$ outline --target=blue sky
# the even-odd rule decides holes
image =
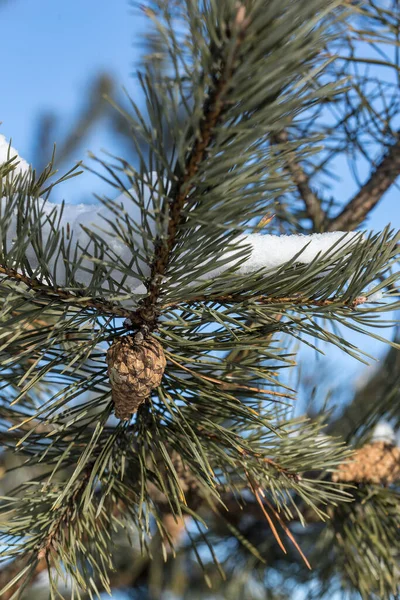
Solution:
[[[2,34],[0,40],[0,51],[2,59],[2,91],[0,103],[2,133],[12,135],[15,143],[21,154],[29,158],[30,142],[36,117],[45,109],[54,109],[72,116],[79,103],[80,97],[94,73],[105,70],[112,72],[121,84],[132,88],[132,73],[135,54],[133,43],[138,41],[138,31],[143,30],[144,18],[134,14],[127,0],[71,0],[64,2],[53,0],[8,0],[1,8],[0,18]]]
[[[120,86],[124,86],[135,95],[135,82],[131,75],[137,55],[134,46],[140,41],[139,34],[143,30],[145,21],[143,16],[134,11],[127,0],[70,0],[66,2],[51,0],[7,0],[0,8],[0,19],[2,34],[0,38],[0,55],[2,59],[2,72],[0,106],[0,133],[13,140],[13,145],[23,157],[30,161],[34,159],[32,155],[36,120],[43,112],[52,111],[63,117],[63,130],[67,131],[82,103],[85,91],[96,74],[105,71],[111,73]],[[101,190],[101,181],[87,174],[62,187],[62,195],[68,202],[92,200],[91,193]],[[80,161],[88,148],[96,152],[103,148],[114,151],[113,142],[105,127],[100,125],[87,140],[87,146],[79,150],[73,158]]]

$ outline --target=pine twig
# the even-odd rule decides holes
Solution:
[[[182,212],[194,188],[194,184],[190,182],[198,171],[207,154],[207,150],[212,142],[215,128],[220,120],[226,106],[226,95],[230,87],[230,81],[234,71],[234,58],[243,39],[248,23],[245,17],[245,6],[239,4],[234,25],[236,36],[236,47],[231,58],[229,67],[221,61],[215,60],[216,70],[211,74],[211,78],[214,83],[206,98],[203,108],[203,116],[200,126],[200,131],[188,156],[183,171],[178,163],[175,170],[175,180],[172,193],[172,200],[169,205],[169,215],[166,241],[160,238],[156,239],[155,246],[155,257],[152,265],[147,297],[144,299],[142,307],[138,312],[140,319],[149,322],[154,322],[156,318],[155,306],[160,293],[161,283],[168,267],[171,253],[175,245],[179,227],[182,221]]]
[[[338,297],[334,297],[323,300],[319,300],[305,297],[299,294],[297,295],[282,297],[271,297],[263,295],[251,297],[238,294],[231,294],[226,296],[200,295],[188,301],[180,300],[162,305],[162,309],[181,308],[184,303],[190,305],[202,302],[231,303],[239,304],[244,302],[265,305],[278,305],[282,304],[303,305],[315,307],[328,307],[337,304],[343,305],[349,308],[353,309],[369,300],[366,296],[360,296],[351,301],[344,301]]]
[[[128,318],[133,322],[138,322],[135,314],[129,310],[102,299],[90,298],[83,296],[81,297],[73,293],[67,291],[61,288],[54,287],[45,284],[36,278],[32,278],[24,274],[20,273],[14,269],[0,264],[0,274],[14,281],[22,283],[31,289],[39,293],[48,300],[54,300],[58,299],[68,305],[80,308],[87,308],[96,310],[104,315],[113,315]],[[32,297],[32,303],[36,302],[38,297]]]
[[[293,153],[284,156],[286,163],[285,170],[290,176],[297,189],[300,196],[305,206],[307,213],[313,224],[314,230],[318,232],[322,230],[326,217],[325,213],[322,208],[322,204],[321,200],[311,188],[309,178],[301,166],[295,159]],[[277,144],[284,144],[288,142],[289,138],[288,134],[284,129],[273,136],[273,141]]]
[[[400,173],[400,130],[397,133],[397,141],[390,148],[378,164],[368,180],[359,191],[347,204],[338,216],[330,220],[326,229],[328,231],[349,231],[354,229],[364,221],[368,214],[378,203],[382,198],[384,194],[396,180]]]

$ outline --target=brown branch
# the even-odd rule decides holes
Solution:
[[[46,537],[37,550],[37,555],[39,560],[44,558],[47,559],[56,542],[62,528],[70,526],[72,522],[76,519],[76,502],[77,500],[84,490],[90,478],[92,471],[92,465],[87,467],[86,467],[79,484],[69,499],[65,503],[58,518],[53,522]]]
[[[400,132],[397,132],[397,140],[389,149],[382,159],[378,164],[368,180],[359,191],[347,204],[338,216],[330,220],[326,229],[328,231],[349,231],[354,229],[364,221],[368,214],[377,204],[381,199],[384,194],[396,180],[400,173]]]
[[[345,441],[349,442],[362,425],[368,422],[368,418],[372,416],[377,405],[381,404],[389,393],[397,387],[397,381],[400,370],[400,350],[396,347],[391,347],[382,362],[382,364],[378,371],[373,370],[370,376],[359,389],[357,389],[351,401],[339,416],[330,422],[326,430],[329,435],[336,436],[341,436]],[[397,335],[393,341],[399,342]]]
[[[220,120],[226,106],[226,96],[230,86],[230,81],[234,71],[235,56],[244,36],[248,23],[245,17],[245,5],[239,5],[234,23],[231,28],[236,36],[236,47],[228,65],[216,57],[214,61],[216,71],[210,75],[214,85],[209,92],[203,107],[203,117],[200,123],[200,131],[186,160],[183,173],[178,163],[175,172],[174,192],[169,205],[169,214],[166,240],[159,237],[155,243],[155,257],[152,265],[147,297],[143,301],[142,306],[138,313],[140,319],[149,323],[154,323],[156,319],[155,306],[160,293],[161,283],[169,264],[171,253],[175,245],[180,224],[182,223],[182,212],[195,186],[193,179],[207,155],[208,149],[213,139],[215,128]]]
[[[13,281],[22,283],[31,289],[37,292],[48,300],[58,300],[70,306],[93,309],[98,311],[104,315],[114,315],[118,317],[123,317],[128,318],[135,323],[139,322],[132,310],[129,310],[102,299],[89,298],[84,296],[79,296],[60,288],[50,286],[45,284],[36,278],[32,278],[12,268],[0,264],[0,274],[5,276]],[[36,302],[37,298],[32,297],[32,303]]]
[[[323,230],[323,225],[325,221],[326,217],[325,213],[322,208],[322,204],[321,200],[311,188],[308,176],[298,162],[296,161],[294,153],[289,153],[284,155],[286,163],[285,171],[290,175],[291,179],[295,185],[304,204],[309,218],[311,219],[314,226],[314,230],[318,232]],[[273,136],[273,141],[277,144],[284,144],[288,142],[289,138],[288,133],[284,130]]]

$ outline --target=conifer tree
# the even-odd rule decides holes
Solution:
[[[398,130],[398,47],[400,15],[397,3],[327,0],[187,0],[180,2],[157,0],[142,7],[152,24],[156,52],[148,54],[138,75],[146,103],[142,111],[131,97],[129,111],[117,106],[137,155],[134,165],[123,157],[94,157],[89,165],[109,184],[110,193],[91,206],[53,203],[54,189],[79,174],[80,166],[56,175],[54,155],[41,173],[34,171],[5,140],[0,141],[1,439],[22,477],[1,498],[2,543],[1,600],[32,597],[35,579],[47,572],[49,598],[91,598],[125,585],[139,598],[160,597],[167,589],[177,597],[254,598],[260,597],[290,598],[295,583],[304,583],[309,598],[331,598],[337,589],[343,597],[395,599],[400,592],[398,561],[400,451],[386,418],[395,428],[400,420],[396,399],[400,385],[395,340],[386,360],[387,374],[372,396],[358,393],[343,415],[337,417],[328,401],[318,413],[293,417],[297,391],[286,374],[296,372],[297,346],[328,343],[363,361],[367,356],[351,340],[351,330],[380,338],[376,328],[392,325],[383,314],[398,309],[397,288],[398,233],[389,226],[377,234],[366,229],[365,218],[396,180],[400,169],[400,142]],[[366,181],[347,203],[328,200],[327,176],[343,152],[356,162],[362,155],[372,169]],[[390,76],[377,78],[375,67],[386,68]]]

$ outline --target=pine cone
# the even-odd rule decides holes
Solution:
[[[108,372],[111,384],[116,416],[122,420],[129,420],[132,414],[136,413],[139,407],[150,395],[152,390],[160,385],[166,364],[163,348],[155,338],[147,338],[140,341],[135,340],[133,336],[129,335],[114,340],[107,353]]]
[[[363,446],[354,453],[352,462],[348,462],[341,464],[336,472],[332,475],[332,480],[336,482],[369,483],[384,485],[389,485],[396,481],[400,480],[400,448],[386,442],[378,441]]]

